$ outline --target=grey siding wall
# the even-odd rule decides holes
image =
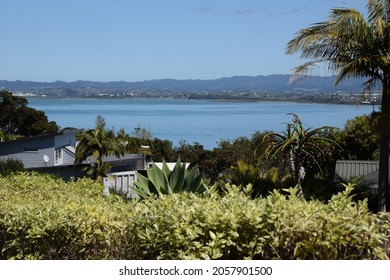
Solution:
[[[379,162],[377,161],[368,161],[338,160],[336,163],[336,168],[335,170],[337,175],[341,177],[343,179],[347,181],[351,180],[352,178],[360,176],[364,177],[375,172],[380,169],[379,168]]]
[[[4,142],[0,143],[0,159],[14,158],[19,159],[23,162],[25,168],[30,168],[51,167],[51,166],[68,164],[72,165],[74,161],[74,156],[71,151],[66,152],[64,148],[65,146],[70,145],[75,146],[76,142],[76,137],[75,133],[63,133],[65,134],[46,135],[35,137],[15,140],[15,141]],[[62,158],[56,161],[55,154],[55,149],[62,149]],[[49,162],[45,162],[43,158],[45,154],[49,158]]]
[[[45,149],[40,149],[36,151],[25,151],[4,156],[0,156],[0,160],[1,159],[13,158],[21,160],[23,163],[25,168],[44,167],[54,166],[54,148],[47,148]],[[43,159],[44,154],[45,155],[49,156],[50,161],[46,163]]]

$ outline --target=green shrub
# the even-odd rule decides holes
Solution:
[[[129,253],[129,245],[124,237],[125,221],[129,215],[120,199],[111,198],[106,200],[102,195],[103,189],[101,185],[87,179],[75,182],[66,183],[50,176],[24,173],[8,179],[0,178],[0,259],[108,259],[121,258]]]
[[[290,189],[287,197],[275,191],[264,199],[253,199],[240,187],[227,185],[222,196],[213,188],[202,194],[184,192],[141,200],[126,202],[115,196],[103,197],[103,185],[87,179],[66,183],[51,176],[44,176],[33,173],[23,173],[4,178],[0,177],[0,259],[384,259],[388,258],[382,244],[390,239],[384,232],[390,232],[390,217],[388,213],[373,214],[369,212],[365,201],[356,203],[350,198],[351,186],[347,186],[345,191],[333,197],[327,204],[317,201],[304,201],[298,198],[295,189]]]
[[[222,197],[212,191],[206,195],[200,195],[186,193],[164,196],[156,200],[148,200],[135,206],[133,210],[132,235],[142,249],[143,254],[142,258],[151,259],[387,259],[386,253],[382,248],[383,241],[390,238],[381,232],[385,227],[389,228],[389,215],[377,216],[369,212],[365,202],[355,204],[348,195],[351,190],[350,185],[345,192],[336,196],[327,204],[315,201],[306,202],[298,198],[295,189],[290,190],[290,194],[287,198],[276,191],[264,199],[251,200],[239,187],[226,186],[228,192]]]
[[[19,159],[7,158],[9,159],[1,160],[0,161],[0,176],[6,176],[11,175],[11,174],[16,172],[20,172],[24,170],[24,166],[22,161],[18,160]]]

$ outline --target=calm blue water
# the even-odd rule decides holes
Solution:
[[[198,142],[208,149],[215,148],[221,139],[230,140],[243,136],[250,137],[254,132],[268,130],[279,131],[284,130],[286,123],[292,121],[288,113],[295,113],[299,115],[303,123],[309,127],[316,127],[327,125],[343,128],[346,120],[359,115],[372,113],[373,108],[369,105],[360,106],[352,105],[312,104],[281,102],[216,102],[205,100],[142,99],[101,99],[97,100],[81,99],[45,99],[29,98],[29,106],[45,112],[49,119],[57,122],[61,127],[94,128],[96,115],[102,115],[105,119],[109,128],[117,130],[123,128],[130,135],[138,125],[151,131],[153,135],[161,139],[169,139],[176,147],[180,140],[185,140],[189,143]]]

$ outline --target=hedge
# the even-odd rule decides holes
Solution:
[[[366,201],[354,203],[349,195],[353,186],[347,186],[345,191],[335,196],[327,204],[317,201],[304,201],[297,197],[295,189],[290,189],[287,197],[276,191],[265,198],[253,199],[235,186],[226,185],[226,192],[222,195],[212,188],[204,194],[181,193],[143,200],[125,201],[115,196],[103,197],[103,187],[99,184],[87,179],[67,183],[53,177],[24,173],[5,178],[0,177],[0,259],[7,259],[389,259],[383,245],[389,240],[390,218],[389,213],[375,214],[369,212]]]
[[[126,220],[130,219],[126,205],[119,199],[112,197],[108,199],[102,196],[103,190],[102,186],[90,180],[85,179],[75,182],[65,183],[61,180],[51,177],[28,173],[6,178],[0,178],[0,241],[1,259],[109,259],[122,258],[127,255],[130,247],[125,236]]]

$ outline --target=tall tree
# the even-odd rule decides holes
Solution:
[[[389,9],[389,0],[367,0],[367,16],[352,8],[336,8],[331,10],[328,20],[315,24],[308,28],[300,30],[293,39],[288,42],[286,51],[289,55],[299,52],[301,57],[309,61],[293,69],[296,75],[305,75],[314,67],[321,63],[326,63],[330,71],[337,74],[336,84],[349,77],[364,77],[368,79],[365,85],[369,87],[378,81],[382,86],[382,94],[380,136],[380,157],[378,197],[378,211],[388,211],[388,177],[390,128],[389,124],[390,116],[390,36]]]
[[[87,172],[96,180],[103,177],[106,177],[106,170],[110,167],[108,163],[104,162],[104,158],[110,155],[114,155],[120,157],[124,155],[125,149],[123,142],[116,138],[114,131],[106,128],[106,123],[104,118],[100,115],[96,117],[95,129],[90,129],[80,134],[78,137],[79,142],[76,148],[76,155],[75,164],[80,164],[89,158],[87,157],[93,157],[96,162],[87,167]]]

